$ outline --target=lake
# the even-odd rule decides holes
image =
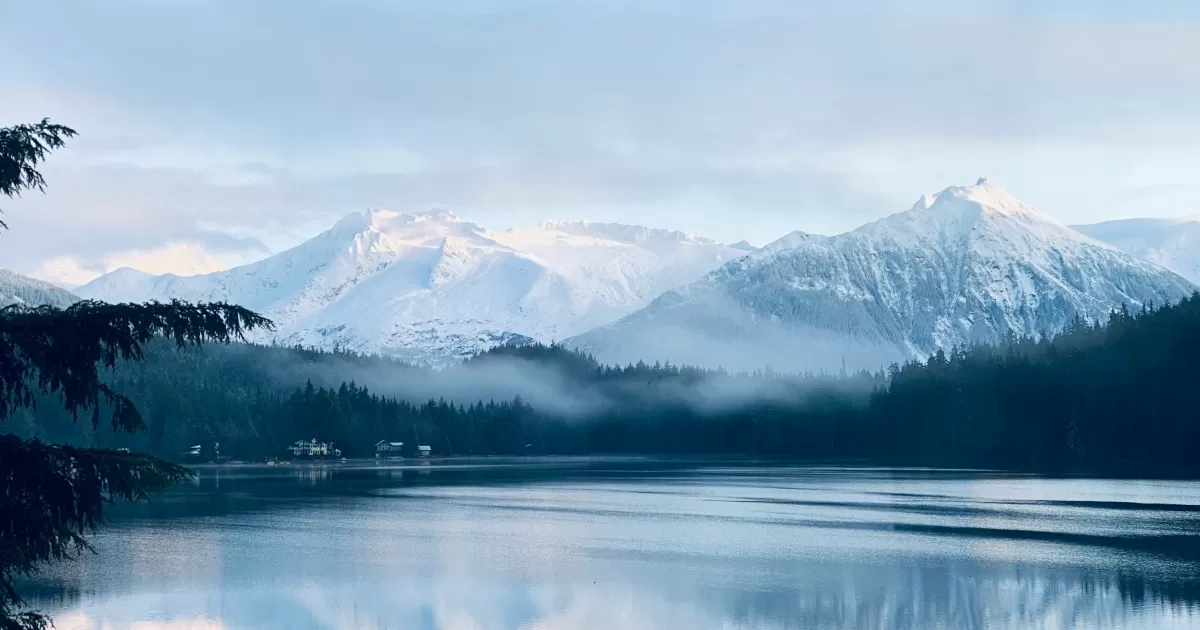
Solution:
[[[52,614],[59,629],[312,628],[527,629],[760,628],[1200,628],[1200,482],[1060,479],[966,471],[790,466],[766,462],[590,458],[498,459],[485,460],[202,468],[199,477],[141,505],[122,507],[94,539],[97,555],[52,567],[24,590],[34,604]]]

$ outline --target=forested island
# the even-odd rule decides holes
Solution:
[[[1102,324],[1078,320],[1053,339],[1008,338],[1003,344],[968,347],[875,372],[792,375],[771,373],[737,374],[657,363],[609,367],[561,346],[526,345],[499,347],[442,372],[377,357],[243,344],[179,349],[166,342],[149,346],[145,362],[120,363],[105,381],[138,405],[149,429],[144,433],[126,434],[75,422],[51,399],[11,419],[7,428],[25,437],[93,446],[125,447],[175,459],[192,444],[220,442],[224,453],[244,461],[284,456],[284,447],[296,438],[332,441],[349,457],[371,456],[375,442],[386,439],[431,445],[438,455],[513,455],[605,453],[676,454],[732,454],[862,461],[875,464],[990,467],[1009,469],[1186,474],[1200,470],[1195,450],[1200,441],[1193,387],[1200,371],[1200,295],[1173,305],[1114,313]]]

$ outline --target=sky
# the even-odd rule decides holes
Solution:
[[[725,242],[765,243],[793,229],[832,234],[910,207],[921,194],[986,177],[1066,223],[1199,214],[1200,189],[1200,2],[1157,0],[523,0],[0,0],[0,126],[49,117],[81,134],[44,164],[47,192],[0,202],[9,231],[0,234],[0,267],[72,285],[124,265],[152,272],[199,273],[256,260],[313,236],[347,213],[374,207],[405,211],[442,208],[496,230],[558,218],[612,221],[683,230]]]

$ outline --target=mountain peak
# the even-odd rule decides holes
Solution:
[[[984,205],[997,206],[1027,206],[998,184],[991,182],[987,177],[980,177],[974,184],[950,186],[934,194],[924,194],[914,204],[912,210],[923,210],[932,208],[935,204],[945,196],[952,198],[968,199]]]
[[[131,278],[141,278],[154,277],[154,275],[132,267],[126,266],[121,266],[104,274],[114,278],[122,278],[126,277]],[[167,276],[172,274],[163,274]]]
[[[863,237],[899,239],[915,243],[933,240],[977,238],[979,234],[988,234],[1007,241],[1017,237],[1018,233],[1026,233],[1040,240],[1049,238],[1059,243],[1090,239],[1073,231],[1056,219],[1021,201],[1001,186],[983,178],[974,184],[949,187],[935,194],[922,196],[911,209],[862,226],[850,233]]]
[[[772,253],[795,248],[825,240],[827,236],[795,230],[766,245],[761,248],[761,252]]]
[[[373,227],[382,231],[398,225],[408,225],[427,222],[452,223],[459,223],[460,219],[454,212],[444,209],[431,209],[423,211],[401,212],[377,208],[367,209],[362,215],[367,227]]]
[[[1018,199],[999,184],[992,182],[986,178],[980,177],[975,184],[949,187],[935,196],[935,203],[946,197],[966,199],[984,206],[1001,209],[1032,208]]]
[[[921,196],[914,204],[911,209],[913,212],[925,210],[929,209],[937,199],[937,194],[930,194],[926,193]]]
[[[433,209],[422,211],[402,212],[379,208],[370,208],[364,211],[350,213],[336,223],[335,227],[355,232],[370,230],[385,232],[404,226],[427,222],[438,223],[461,223],[459,217],[450,210],[442,209]]]
[[[412,218],[414,222],[431,221],[460,222],[459,218],[453,211],[446,209],[434,208],[421,212],[405,213]],[[402,214],[400,213],[390,213],[393,214]],[[388,211],[379,211],[383,213]]]
[[[910,213],[955,216],[969,215],[980,217],[996,214],[1015,217],[1026,221],[1050,223],[1061,225],[1059,221],[1017,198],[1002,186],[989,180],[985,177],[980,177],[975,184],[949,187],[935,194],[925,194],[915,203]]]

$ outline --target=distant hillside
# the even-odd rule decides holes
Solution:
[[[59,307],[65,307],[81,299],[69,292],[52,284],[5,270],[0,270],[0,307],[18,304],[32,306],[47,305]]]

